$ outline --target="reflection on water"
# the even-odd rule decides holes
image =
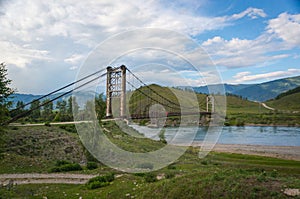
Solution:
[[[300,146],[300,127],[284,127],[262,126],[257,127],[255,126],[251,126],[239,127],[232,126],[228,127],[223,127],[222,133],[217,143],[228,144],[239,144],[262,145],[287,146]],[[180,135],[178,135],[177,128],[165,128],[165,136],[167,141],[170,142],[176,135],[177,142],[182,142],[183,144],[185,140],[191,139],[191,131],[195,131],[195,127],[187,127],[182,130]],[[152,139],[159,140],[158,136],[159,130],[146,127],[136,126],[138,125],[131,125],[136,129],[142,133],[147,137]],[[207,131],[207,127],[199,127],[196,135],[194,139],[196,141],[203,141]]]

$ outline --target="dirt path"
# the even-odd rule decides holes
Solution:
[[[73,184],[85,184],[89,179],[94,177],[98,175],[73,174],[45,174],[31,173],[27,173],[25,174],[0,174],[0,185],[4,185],[5,186],[11,184],[35,184],[52,183]]]
[[[274,111],[275,109],[266,105],[265,103],[261,103],[264,108]]]
[[[57,125],[72,124],[88,123],[92,123],[94,121],[72,121],[68,122],[51,122],[50,125]],[[8,125],[11,126],[23,127],[30,126],[43,126],[46,124],[44,123],[30,123],[26,124],[16,123],[12,123]],[[103,122],[108,121],[112,121],[116,119],[104,119],[102,120]]]

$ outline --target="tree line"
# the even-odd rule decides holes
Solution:
[[[25,103],[22,101],[17,102],[15,110],[10,111],[12,104],[10,96],[14,93],[14,89],[10,88],[11,81],[7,77],[7,70],[5,64],[1,62],[0,67],[0,124],[3,124],[11,118],[24,114],[24,117],[20,118],[17,122],[59,122],[74,121],[74,115],[80,118],[89,119],[94,119],[91,111],[95,109],[97,119],[100,121],[105,115],[106,105],[104,95],[100,94],[94,98],[96,100],[87,101],[84,107],[80,108],[75,97],[70,97],[67,99],[60,100],[56,102],[56,106],[50,99],[46,99],[42,101],[35,100],[31,103],[29,107],[25,107]],[[30,112],[30,115],[25,113]]]

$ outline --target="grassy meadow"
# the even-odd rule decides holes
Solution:
[[[287,188],[300,188],[300,162],[273,158],[238,154],[219,153],[213,152],[201,160],[198,156],[199,148],[189,147],[183,156],[172,164],[155,172],[133,174],[120,172],[107,167],[96,160],[88,153],[80,143],[78,136],[75,132],[75,125],[59,125],[57,126],[23,127],[10,127],[1,131],[0,147],[1,153],[0,159],[1,173],[51,173],[58,162],[67,162],[80,164],[82,170],[70,171],[64,171],[63,173],[97,174],[101,176],[110,173],[114,173],[116,178],[101,188],[91,189],[86,185],[54,184],[39,184],[17,185],[9,187],[5,186],[0,187],[0,198],[81,198],[198,198],[289,198],[282,192]],[[164,142],[129,136],[121,131],[115,123],[106,121],[103,125],[107,130],[106,135],[116,145],[126,150],[137,152],[153,151],[164,146]],[[96,162],[96,167],[88,168],[87,162]]]

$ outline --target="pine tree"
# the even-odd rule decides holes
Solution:
[[[10,95],[13,94],[14,90],[13,89],[9,87],[11,83],[11,80],[7,78],[7,71],[6,67],[4,63],[1,63],[0,66],[0,122],[1,124],[7,120],[9,116],[9,112],[8,109],[11,105],[12,104],[9,100]]]

